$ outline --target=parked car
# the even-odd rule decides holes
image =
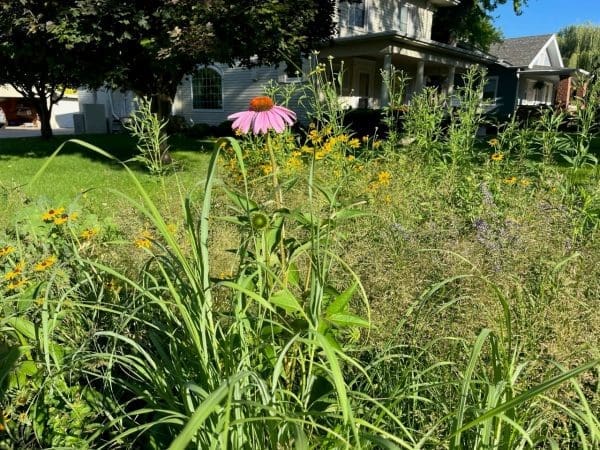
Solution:
[[[0,128],[4,128],[7,124],[7,120],[6,115],[3,109],[0,106]]]

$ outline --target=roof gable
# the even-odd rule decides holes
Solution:
[[[512,66],[533,68],[538,66],[553,67],[563,67],[562,60],[555,34],[548,34],[544,35],[532,36],[506,39],[502,42],[491,46],[489,53],[511,64]]]

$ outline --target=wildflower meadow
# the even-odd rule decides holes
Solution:
[[[341,81],[328,65],[318,65],[293,87],[272,85],[245,110],[231,116],[233,136],[200,142],[192,139],[184,149],[143,100],[129,131],[133,158],[122,158],[109,139],[100,144],[84,137],[62,142],[44,155],[13,152],[5,157],[12,170],[0,173],[0,196],[6,205],[0,225],[0,449],[495,449],[592,449],[600,447],[600,184],[598,122],[600,107],[600,81],[593,81],[565,127],[566,111],[546,111],[528,122],[491,120],[482,101],[484,71],[475,67],[468,71],[452,102],[428,87],[403,104],[406,75],[394,70],[382,74],[390,101],[379,127],[364,135],[352,130],[338,96]],[[309,111],[306,123],[299,123],[298,105]]]

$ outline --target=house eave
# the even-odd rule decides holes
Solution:
[[[363,35],[348,36],[334,39],[334,44],[345,45],[359,42],[366,43],[376,43],[379,41],[383,44],[380,53],[387,53],[389,45],[408,45],[420,49],[441,52],[450,55],[467,59],[472,62],[489,64],[494,63],[504,65],[507,64],[500,61],[494,56],[478,51],[468,50],[431,40],[419,39],[411,37],[396,31],[383,31],[385,32],[371,33]]]

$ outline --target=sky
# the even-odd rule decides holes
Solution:
[[[566,26],[590,22],[600,26],[600,0],[528,0],[521,16],[516,16],[513,11],[512,0],[507,0],[506,4],[499,7],[492,13],[495,18],[495,25],[501,29],[506,38],[543,34],[556,33]]]

